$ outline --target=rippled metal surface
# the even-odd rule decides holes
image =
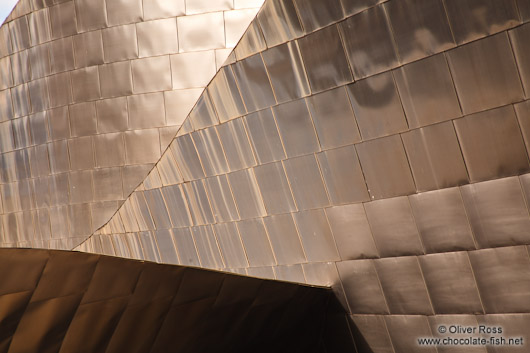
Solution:
[[[57,234],[71,234],[69,229],[89,229],[82,217],[86,203],[71,207],[69,197],[56,191],[48,197],[28,197],[33,189],[68,190],[78,201],[90,198],[90,192],[78,192],[70,186],[92,182],[98,205],[118,206],[104,196],[117,192],[100,175],[84,176],[85,165],[119,168],[123,182],[122,196],[126,198],[126,168],[157,162],[156,167],[136,170],[144,181],[103,227],[77,248],[84,251],[212,268],[259,277],[331,285],[350,315],[351,331],[359,352],[437,352],[436,348],[418,348],[414,337],[439,335],[437,325],[489,323],[504,326],[511,336],[527,336],[530,291],[529,226],[528,197],[530,193],[528,75],[530,10],[526,0],[489,1],[429,0],[353,0],[329,1],[267,0],[234,52],[201,95],[195,85],[206,82],[203,71],[191,74],[185,67],[196,61],[212,70],[213,55],[182,56],[180,42],[193,51],[206,43],[218,43],[217,33],[210,31],[219,20],[214,11],[177,18],[178,51],[161,58],[137,57],[161,49],[126,40],[140,34],[139,26],[134,26],[137,10],[112,14],[107,0],[107,14],[114,24],[83,40],[95,49],[85,61],[96,64],[98,75],[76,64],[77,58],[37,64],[39,55],[56,56],[73,30],[64,16],[76,10],[63,3],[47,9],[53,22],[49,36],[63,41],[49,44],[46,32],[34,40],[44,43],[33,47],[30,27],[16,17],[9,26],[11,36],[0,36],[0,46],[15,52],[0,64],[0,72],[13,74],[3,85],[15,87],[0,91],[0,102],[12,102],[14,109],[2,107],[10,124],[0,123],[2,156],[1,169],[5,233],[11,243]],[[71,122],[81,131],[104,128],[109,140],[100,143],[121,146],[123,152],[95,148],[95,160],[84,156],[83,137],[70,128]],[[173,88],[163,94],[166,120],[183,127],[177,132],[166,151],[159,149],[160,90]],[[34,133],[44,118],[32,106],[48,109],[49,136],[62,136],[50,142],[50,168],[42,161],[44,136]],[[65,73],[70,73],[72,96],[56,93],[54,101],[41,99],[44,86],[60,92]],[[187,100],[199,100],[185,121],[167,109],[183,110]],[[82,113],[91,118],[71,121],[71,111],[78,103],[88,103]],[[151,25],[164,39],[166,21],[177,7]],[[118,70],[137,70],[128,81],[115,81]],[[153,120],[132,119],[141,129],[126,132],[132,117],[148,114]],[[176,76],[191,84],[184,94],[175,84]],[[72,173],[68,174],[72,152],[80,156]],[[196,18],[189,31],[181,31],[179,25]],[[175,48],[163,40],[156,45],[171,51]],[[88,13],[83,26],[97,26]],[[32,218],[47,226],[30,226],[26,221]],[[225,23],[235,20],[237,14],[226,12]],[[103,97],[91,108],[93,94]],[[234,6],[244,3],[251,7],[254,1],[234,1]],[[118,32],[124,37],[118,44],[113,41]],[[31,74],[13,68],[28,66]],[[75,86],[77,76],[88,84]],[[100,91],[89,85],[99,79]],[[204,1],[189,9],[201,10]],[[65,112],[60,104],[72,104]]]
[[[1,178],[3,199],[1,246],[71,248],[82,241],[110,219],[118,207],[145,178],[147,173],[160,158],[202,92],[239,40],[263,1],[219,1],[212,3],[196,0],[165,0],[147,1],[99,0],[39,1],[21,0],[0,30],[0,157],[4,177]],[[164,175],[166,184],[180,180],[172,169]],[[83,227],[76,227],[78,214],[83,214]],[[221,84],[218,94],[225,95],[225,90]],[[229,86],[236,85],[231,73]],[[194,126],[201,127],[204,122],[199,119]],[[207,143],[216,143],[208,134]],[[18,202],[21,197],[29,202]],[[51,223],[45,231],[40,229]]]
[[[224,352],[326,352],[323,346],[329,343],[337,325],[333,323],[335,308],[331,290],[298,284],[259,279],[189,267],[156,264],[120,258],[74,252],[28,249],[0,249],[0,300],[4,309],[0,315],[0,351],[5,352],[129,352],[143,353],[152,352],[212,352],[220,350]],[[154,238],[140,236],[142,241]]]

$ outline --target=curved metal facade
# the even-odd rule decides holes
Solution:
[[[222,1],[107,0],[39,1],[21,0],[0,30],[0,186],[3,206],[0,210],[3,228],[0,245],[7,246],[72,249],[108,221],[121,204],[142,181],[164,151],[205,87],[228,56],[261,5],[262,1]]]
[[[231,60],[218,71],[156,165],[109,222],[76,248],[83,251],[230,271],[253,276],[332,286],[350,315],[352,331],[359,351],[390,352],[438,351],[434,348],[417,347],[415,337],[436,335],[437,326],[444,323],[472,326],[481,323],[503,326],[511,336],[530,336],[530,261],[527,246],[530,242],[530,173],[528,154],[530,107],[530,3],[526,0],[401,0],[379,1],[341,0],[267,0],[234,51]]]

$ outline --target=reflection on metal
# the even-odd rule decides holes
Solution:
[[[211,3],[197,0],[151,0],[147,1],[91,0],[48,1],[21,0],[0,30],[0,178],[2,198],[0,244],[6,246],[71,249],[107,222],[160,158],[203,90],[221,66],[264,1],[216,1]]]
[[[4,309],[0,314],[0,351],[5,352],[134,352],[138,353],[161,352],[324,352],[323,348],[333,336],[336,318],[332,290],[276,281],[259,279],[188,267],[155,264],[91,254],[72,252],[43,250],[3,249],[0,253],[0,300]]]
[[[77,242],[58,239],[79,239],[81,251],[224,270],[252,276],[332,286],[354,325],[351,331],[359,352],[398,352],[437,351],[417,347],[414,337],[434,335],[439,324],[493,324],[505,327],[511,336],[530,336],[530,262],[529,258],[530,142],[530,7],[527,0],[485,1],[435,0],[267,0],[237,46],[214,77],[202,95],[198,89],[214,72],[193,67],[214,59],[209,54],[159,55],[160,51],[175,49],[163,15],[151,24],[130,25],[138,19],[137,10],[116,12],[116,1],[107,0],[91,3],[106,3],[107,25],[83,15],[74,27],[66,18],[90,2],[77,0],[45,8],[51,31],[32,35],[38,17],[27,2],[0,30],[0,47],[13,54],[0,59],[4,90],[0,90],[0,106],[5,122],[0,124],[4,244],[41,246],[44,238],[71,248]],[[221,42],[210,27],[220,21],[216,12],[229,1],[214,1],[208,14],[177,17],[179,49],[198,50]],[[91,214],[103,226],[87,238],[96,223],[86,222],[88,209],[115,214],[110,219],[97,211]],[[203,11],[204,1],[190,0],[189,12]],[[149,141],[158,139],[170,147],[163,152]],[[78,45],[94,48],[78,58]],[[226,10],[225,24],[238,17]],[[161,43],[149,39],[148,33],[157,33]],[[234,7],[255,2],[233,0]],[[74,56],[59,55],[72,46]],[[63,91],[63,82],[71,82],[72,90]],[[185,121],[187,108],[196,103]],[[38,60],[48,54],[51,61]]]

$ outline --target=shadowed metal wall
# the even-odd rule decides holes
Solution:
[[[325,352],[327,318],[333,311],[331,290],[251,278],[200,269],[150,263],[75,252],[14,249],[1,249],[0,254],[0,352],[37,352],[41,353],[66,352],[127,352],[131,353],[156,352]]]
[[[227,57],[256,13],[263,0],[69,0],[21,0],[0,29],[0,184],[2,225],[0,245],[9,246],[71,249],[108,221],[119,206],[141,182],[166,148],[206,85]]]
[[[455,350],[418,347],[416,337],[436,335],[440,323],[471,325],[482,323],[503,326],[509,335],[530,337],[530,263],[527,246],[530,240],[528,152],[530,108],[528,101],[530,85],[530,1],[456,0],[327,1],[269,0],[264,6],[235,50],[236,60],[219,71],[154,169],[108,223],[80,246],[79,250],[233,271],[253,276],[319,284],[331,284],[351,315],[353,333],[368,343],[358,351],[391,352],[437,352]],[[487,352],[505,352],[507,347],[489,347]],[[474,347],[474,351],[486,352],[486,347]]]

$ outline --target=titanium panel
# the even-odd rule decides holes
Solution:
[[[244,220],[236,223],[247,255],[248,261],[251,267],[268,266],[276,265],[276,261],[271,248],[270,242],[268,237],[262,220],[258,218],[259,219],[254,219]]]
[[[424,253],[423,248],[407,196],[370,202],[365,204],[366,213],[372,232],[373,236],[381,257],[390,257],[410,255],[419,255]]]
[[[254,166],[256,163],[252,149],[244,125],[243,119],[236,119],[220,125],[216,127],[217,132],[221,142],[230,170],[237,170]]]
[[[96,100],[101,97],[98,67],[94,65],[94,67],[85,68],[74,71],[71,74],[72,86],[73,98],[74,102],[83,102]]]
[[[243,268],[248,267],[247,257],[235,223],[219,223],[212,226],[216,234],[225,264],[230,268]]]
[[[250,169],[240,171],[231,173],[227,175],[232,188],[233,195],[236,202],[241,219],[246,219],[263,216],[267,213],[266,212],[253,171]]]
[[[286,152],[288,157],[294,157],[314,152],[320,151],[320,148],[314,127],[305,100],[301,99],[273,107],[273,111],[283,143]]]
[[[257,16],[258,20],[268,47],[273,47],[291,40],[302,35],[303,31],[302,26],[299,20],[296,9],[292,0],[285,1],[275,0],[270,1],[265,1],[263,7]]]
[[[336,264],[344,289],[351,313],[358,314],[388,314],[389,312],[376,271],[373,260],[357,260],[353,261],[343,261]]]
[[[527,312],[526,306],[530,293],[530,271],[528,253],[526,247],[522,246],[510,247],[478,250],[469,253],[471,263],[484,308],[486,313],[496,313]]]
[[[269,75],[276,98],[279,103],[287,102],[291,100],[307,96],[310,94],[310,89],[299,48],[298,43],[294,41],[274,47],[267,51],[263,52],[262,56]]]
[[[513,106],[510,105],[465,117],[454,122],[471,182],[486,180],[517,174],[521,174],[529,170],[528,158]]]
[[[300,239],[291,214],[281,214],[263,218],[273,251],[278,265],[287,265],[305,263],[306,259],[301,243]]]
[[[318,94],[313,95],[307,99],[307,102],[318,137],[321,146],[323,150],[335,147],[338,147],[358,142],[360,142],[361,138],[354,114],[346,91],[343,86],[339,88],[334,89]]]
[[[430,299],[420,266],[417,258],[413,256],[402,257],[374,260],[374,264],[391,314],[411,314],[430,315],[434,314]]]
[[[530,221],[519,178],[515,177],[509,177],[465,186],[461,187],[464,204],[479,248],[485,248],[525,244],[529,242],[530,236],[528,232]]]
[[[470,0],[466,1],[450,0],[444,0],[451,25],[455,38],[458,44],[468,42],[485,36],[490,35],[515,26],[519,24],[519,17],[515,0],[498,1],[490,0]]]
[[[471,250],[475,250],[475,242],[465,210],[461,194],[459,188],[447,188],[449,189],[439,190],[409,196],[409,200],[412,208],[413,215],[425,249],[426,253],[437,253],[450,251]]]
[[[530,95],[530,66],[528,63],[530,59],[530,47],[527,40],[525,40],[530,34],[530,25],[527,24],[510,31],[509,34],[510,40],[513,47],[514,52],[519,71],[527,99]]]
[[[333,0],[325,2],[314,0],[310,0],[306,1],[302,0],[293,0],[300,16],[300,19],[305,32],[311,32],[326,26],[343,18],[343,13],[341,4],[339,0]]]
[[[451,30],[442,0],[406,0],[404,1],[392,1],[384,4],[387,13],[391,24],[401,63],[406,63],[438,53],[454,47],[455,45]]]
[[[213,50],[207,51],[183,53],[170,56],[171,64],[171,74],[173,85],[173,89],[183,89],[197,87],[204,88],[216,73],[215,56]],[[197,66],[201,68],[200,71],[196,70]],[[148,41],[151,37],[147,37]]]
[[[315,262],[336,261],[340,258],[336,246],[327,218],[323,210],[319,209],[315,210],[311,210],[298,212],[293,214],[302,243],[308,262]]]
[[[407,120],[406,120],[392,73],[388,72],[380,75],[370,77],[347,86],[348,92],[359,127],[362,138],[365,140],[393,134],[408,130]]]
[[[339,27],[344,43],[349,62],[352,68],[354,78],[357,80],[388,70],[397,66],[398,62],[393,36],[382,5],[378,5],[351,17],[340,23]],[[365,34],[360,37],[359,33]]]
[[[200,266],[200,262],[199,259],[192,234],[189,228],[183,228],[179,229],[174,229],[172,230],[180,261],[181,264],[186,264],[190,266]]]
[[[202,267],[216,269],[223,268],[224,266],[219,248],[217,242],[216,238],[211,227],[212,226],[200,226],[196,227],[191,228],[193,236],[198,252]]]
[[[522,100],[523,96],[522,87],[517,68],[507,33],[502,33],[456,48],[448,52],[447,57],[464,114],[468,114],[496,107],[513,102]]]
[[[450,122],[446,122],[410,131],[401,135],[409,159],[411,168],[418,191],[435,190],[468,183],[468,176],[453,124]]]
[[[439,54],[427,58],[404,66],[394,71],[394,75],[401,99],[407,118],[410,127],[415,128],[435,123],[452,119],[462,115],[459,102],[456,93],[452,77],[444,54]]]
[[[290,159],[283,162],[288,179],[291,186],[293,195],[300,210],[305,210],[324,207],[330,204],[318,164],[314,155],[309,155]]]
[[[225,122],[233,118],[243,115],[246,111],[243,101],[236,83],[235,77],[233,72],[231,66],[226,66],[221,68],[208,87],[208,91],[219,117],[221,123]]]
[[[433,254],[419,257],[419,261],[423,272],[434,310],[436,314],[462,314],[466,313],[479,314],[484,312],[471,266],[467,252],[449,252],[451,253]]]
[[[296,211],[296,207],[284,169],[281,162],[267,164],[261,165],[254,168],[254,172],[262,195],[264,204],[268,214],[270,215]]]
[[[173,53],[178,53],[178,47],[177,24],[177,18],[170,18],[166,19],[143,22],[136,24],[137,30],[139,57],[155,56]],[[152,38],[156,38],[156,40],[152,40]]]
[[[244,120],[252,146],[256,154],[257,163],[263,164],[284,159],[286,157],[283,146],[274,117],[270,109],[266,109],[261,111],[247,115]]]
[[[364,178],[354,146],[348,146],[318,153],[317,157],[331,203],[331,204],[336,205],[366,201],[370,201]]]
[[[378,199],[410,194],[414,193],[416,189],[408,162],[401,139],[399,135],[392,136],[362,143],[357,145],[356,148],[368,188],[368,191],[373,199]]]
[[[206,185],[212,206],[215,218],[218,223],[239,220],[239,216],[226,175],[222,175],[206,179]]]
[[[238,83],[247,111],[252,112],[274,105],[276,101],[266,69],[262,58],[260,54],[257,54],[231,65]]]
[[[158,57],[151,57],[134,60],[131,63],[132,68],[133,88],[133,93],[144,93],[162,91],[171,89],[171,70],[170,61],[168,56],[160,56]]]
[[[378,251],[376,247],[364,208],[362,204],[347,205],[331,207],[326,209],[326,214],[330,224],[334,239],[335,239],[340,256],[342,261],[370,258],[375,258],[379,257]]]

